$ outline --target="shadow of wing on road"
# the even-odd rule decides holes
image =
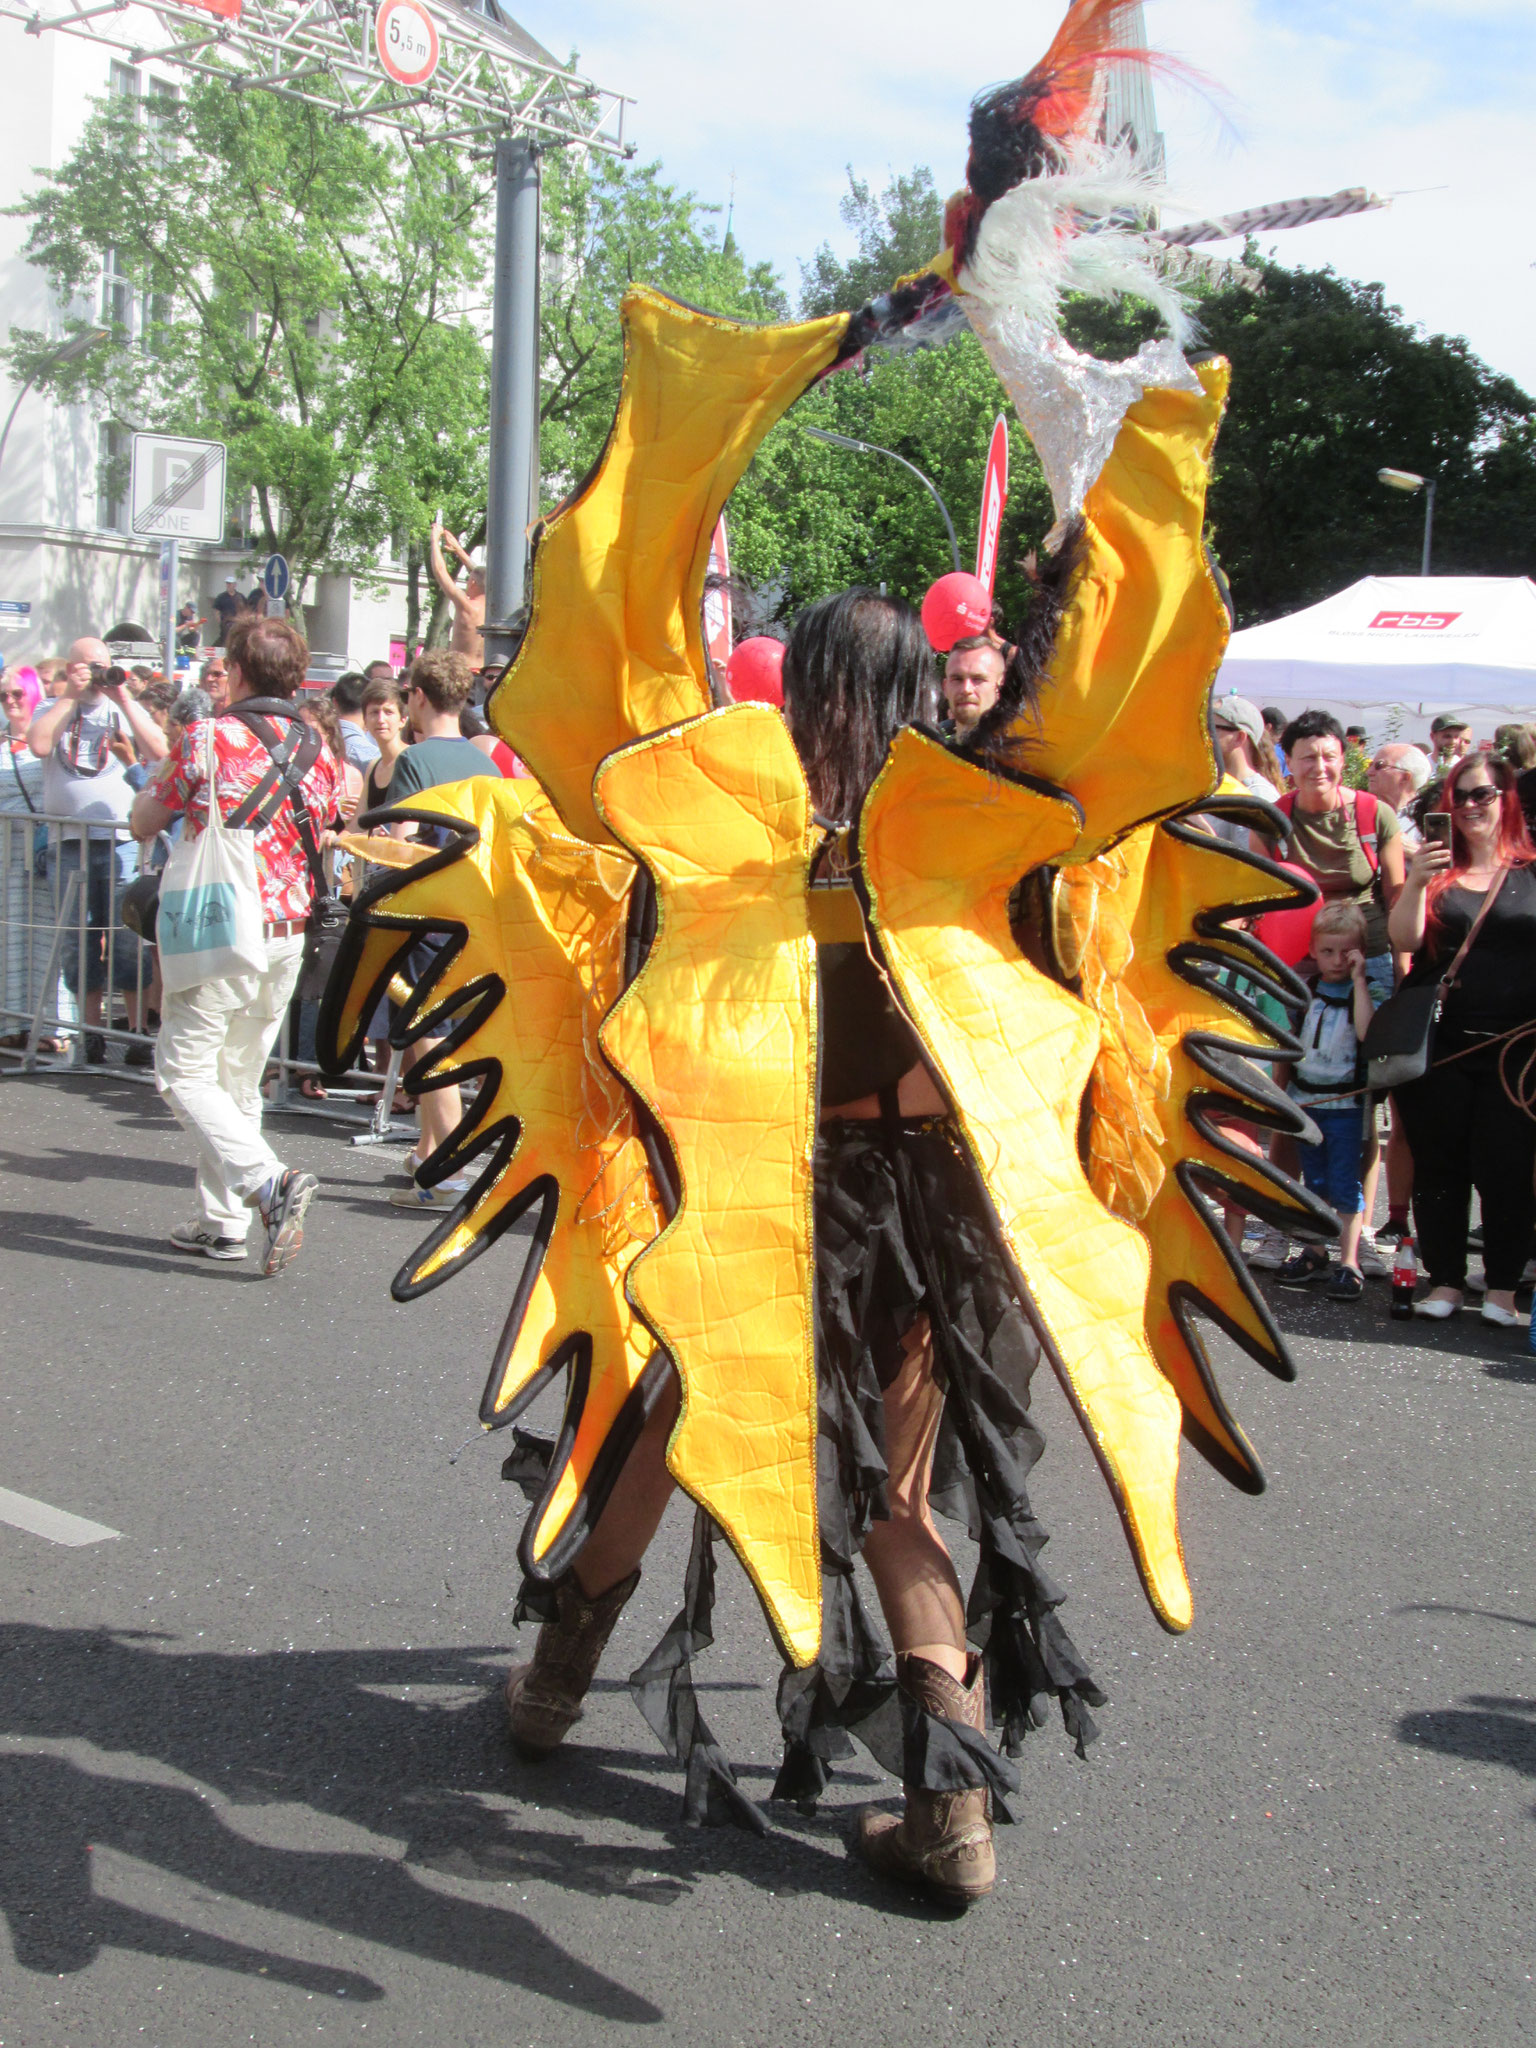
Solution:
[[[1460,1708],[1422,1711],[1400,1717],[1397,1733],[1401,1742],[1478,1764],[1494,1764],[1512,1769],[1529,1778],[1536,1778],[1536,1698],[1471,1695]]]
[[[415,1869],[509,1880],[534,1876],[656,1900],[685,1889],[657,1887],[664,1865],[551,1834],[523,1835],[516,1814],[494,1809],[484,1796],[510,1791],[507,1755],[493,1742],[485,1672],[469,1651],[192,1654],[98,1631],[0,1626],[0,1731],[14,1742],[0,1764],[0,1900],[21,1966],[48,1973],[84,1969],[105,1945],[188,1959],[344,1996],[384,1996],[370,1978],[218,1939],[98,1897],[91,1886],[90,1847],[109,1847],[201,1888],[403,1954],[486,1976],[613,2022],[660,2024],[664,2013],[614,1977],[571,1954],[524,1914],[449,1894],[414,1875]],[[403,1851],[272,1847],[240,1831],[234,1807],[292,1802],[404,1843]],[[476,1704],[461,1712],[370,1693],[368,1686],[472,1689]],[[124,1753],[168,1766],[197,1783],[173,1786],[109,1773]],[[27,1740],[83,1740],[108,1753],[98,1768],[24,1747]]]
[[[25,1966],[50,1971],[84,1967],[104,1944],[181,1956],[311,1987],[312,1965],[225,1943],[101,1900],[91,1892],[87,1844],[109,1845],[195,1885],[359,1939],[526,1988],[608,2019],[654,2024],[665,2017],[642,1996],[567,1952],[523,1914],[445,1894],[415,1872],[501,1885],[534,1883],[665,1907],[687,1896],[700,1877],[726,1872],[774,1894],[813,1893],[845,1900],[868,1887],[843,1850],[838,1819],[782,1813],[786,1826],[764,1839],[733,1828],[698,1830],[681,1826],[681,1781],[665,1755],[572,1743],[538,1766],[518,1763],[506,1737],[498,1680],[505,1651],[466,1649],[295,1651],[243,1655],[185,1651],[163,1637],[0,1624],[0,1734],[13,1745],[0,1773],[0,1901]],[[240,1829],[238,1807],[291,1804],[359,1826],[399,1850],[272,1848]],[[147,1783],[113,1761],[125,1756],[170,1768],[191,1784]],[[90,1743],[104,1759],[60,1757],[58,1743]],[[344,1971],[332,1989],[365,1996]],[[612,1839],[615,1821],[644,1840]],[[535,1826],[513,1802],[534,1801]]]

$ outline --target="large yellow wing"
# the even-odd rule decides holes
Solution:
[[[695,888],[667,790],[703,786],[719,739],[712,720],[654,750],[635,743],[709,710],[700,613],[709,542],[723,504],[762,438],[790,403],[837,359],[849,316],[764,329],[716,318],[639,287],[624,299],[625,365],[618,413],[598,466],[537,537],[526,638],[489,702],[493,723],[538,777],[537,785],[474,783],[430,792],[406,813],[455,821],[453,849],[370,889],[333,986],[321,1056],[331,1065],[349,1057],[380,994],[423,932],[446,937],[443,955],[422,967],[395,1042],[447,1028],[443,1050],[413,1073],[413,1086],[487,1077],[470,1118],[420,1175],[429,1184],[490,1149],[478,1183],[395,1279],[399,1299],[438,1283],[515,1224],[534,1230],[481,1413],[488,1423],[509,1420],[556,1371],[571,1368],[566,1425],[523,1542],[524,1567],[551,1577],[571,1559],[654,1396],[667,1363],[644,1318],[674,1347],[686,1404],[668,1456],[680,1481],[713,1512],[736,1544],[793,1656],[814,1656],[819,1622],[814,1493],[814,1376],[809,1347],[809,1188],[783,1176],[810,1171],[805,1125],[814,1099],[805,925],[784,929],[753,1009],[743,988],[737,1022],[764,1057],[754,1060],[696,1024],[735,1014],[729,1001],[712,1010],[670,950],[672,934],[696,912],[698,944],[719,946],[727,980],[741,965],[745,933],[767,934],[737,891],[766,889],[767,919],[787,916],[808,815],[802,779],[780,722],[763,712],[718,728],[759,755],[719,814],[726,837],[692,849],[705,862],[732,846],[742,864]],[[740,1220],[730,1165],[694,1143],[695,1115],[670,1086],[685,1056],[696,1074],[703,1042],[734,1077],[736,1120],[774,1134],[773,1194],[746,1226],[766,1239],[736,1277],[763,1296],[725,1292],[708,1272]],[[685,1207],[644,1287],[629,1269],[662,1223],[630,1094],[597,1042],[625,980],[622,942],[635,859],[646,861],[667,916],[653,966],[610,1025],[642,1095],[667,1111],[665,1132],[684,1171]],[[680,1310],[678,1245],[698,1245],[709,1316]],[[767,1051],[786,1001],[797,1017],[776,1068]],[[717,1368],[733,1341],[744,1348],[731,1386]],[[782,812],[752,825],[769,793]],[[657,991],[682,1004],[669,1024]]]
[[[510,1422],[551,1378],[569,1369],[565,1423],[545,1491],[524,1532],[524,1564],[536,1577],[558,1576],[594,1519],[661,1379],[652,1341],[624,1298],[624,1276],[662,1222],[629,1095],[596,1052],[600,1021],[619,994],[633,866],[627,855],[573,839],[534,783],[478,778],[427,791],[399,813],[452,831],[452,844],[408,870],[384,870],[360,897],[322,1008],[319,1039],[321,1061],[336,1070],[349,1064],[393,976],[402,974],[411,992],[390,1033],[396,1046],[440,1040],[405,1076],[414,1091],[474,1080],[480,1084],[462,1123],[421,1171],[428,1184],[480,1160],[475,1184],[399,1270],[392,1291],[402,1302],[426,1293],[512,1232],[523,1258],[480,1412],[488,1427]]]
[[[1198,1187],[1231,1188],[1294,1228],[1320,1228],[1310,1197],[1257,1165],[1222,1131],[1224,1117],[1295,1129],[1300,1122],[1244,1053],[1272,1054],[1288,1041],[1212,976],[1226,967],[1282,994],[1285,969],[1228,927],[1230,919],[1294,896],[1294,885],[1266,863],[1228,852],[1184,826],[1145,823],[1214,800],[1222,778],[1206,710],[1228,625],[1200,544],[1207,470],[1226,386],[1225,364],[1203,365],[1200,392],[1150,391],[1127,414],[1108,464],[1087,498],[1084,567],[1070,600],[1035,726],[1019,723],[989,770],[912,733],[899,737],[859,819],[858,856],[872,934],[950,1098],[1019,1275],[1023,1297],[1108,1478],[1153,1610],[1170,1629],[1187,1627],[1193,1612],[1177,1525],[1179,1435],[1185,1429],[1242,1484],[1262,1484],[1256,1458],[1227,1412],[1188,1316],[1207,1309],[1277,1370],[1287,1370],[1282,1344],[1238,1265],[1214,1243]],[[1009,913],[1020,877],[1053,871],[1055,977],[1021,955]]]

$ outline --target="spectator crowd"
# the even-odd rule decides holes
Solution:
[[[1338,1218],[1335,1249],[1293,1244],[1230,1204],[1225,1221],[1236,1252],[1288,1288],[1320,1288],[1332,1301],[1358,1300],[1404,1238],[1415,1237],[1429,1285],[1416,1312],[1436,1319],[1454,1315],[1468,1294],[1474,1193],[1481,1199],[1482,1318],[1510,1325],[1536,1227],[1536,1123],[1515,1105],[1511,1058],[1536,1022],[1536,728],[1504,724],[1482,745],[1455,714],[1435,719],[1428,748],[1368,734],[1316,709],[1291,718],[1235,695],[1215,696],[1210,723],[1229,782],[1273,807],[1264,827],[1226,814],[1198,821],[1239,849],[1286,862],[1314,882],[1321,900],[1292,959],[1308,990],[1300,1026],[1256,987],[1247,996],[1297,1035],[1302,1049],[1276,1076],[1311,1122],[1312,1142],[1236,1124],[1230,1134],[1308,1186]],[[126,1062],[151,1067],[169,1098],[159,955],[121,926],[122,891],[138,867],[159,868],[182,835],[205,825],[208,733],[215,732],[219,791],[236,809],[258,784],[272,736],[252,738],[243,702],[269,703],[311,731],[318,866],[309,872],[282,817],[259,828],[268,929],[283,932],[279,1002],[242,1086],[257,1127],[262,1079],[280,1031],[311,1098],[327,1092],[312,1066],[320,982],[303,968],[303,932],[316,889],[344,899],[364,884],[368,865],[341,844],[339,833],[427,831],[412,824],[361,826],[363,817],[441,783],[524,772],[482,714],[492,676],[456,647],[422,653],[402,675],[383,658],[318,690],[303,686],[307,653],[297,635],[240,597],[234,582],[216,606],[217,642],[186,686],[113,665],[102,641],[82,638],[62,658],[0,672],[6,739],[0,817],[36,817],[35,858],[5,863],[7,932],[57,911],[74,876],[86,942],[64,947],[51,1007],[61,1032],[83,1032],[87,1062],[104,1061],[109,1031],[127,1029]],[[1365,1046],[1375,1016],[1397,991],[1442,985],[1432,1065],[1383,1104],[1366,1087]],[[946,730],[962,741],[998,700],[1005,655],[983,634],[953,648],[942,675]],[[240,1174],[220,1184],[203,1159],[203,1215],[184,1248],[243,1257]],[[7,945],[4,964],[5,1045],[16,1048],[43,1002],[38,949]],[[412,1169],[447,1136],[462,1112],[453,1088],[391,1101],[421,1122]],[[391,1198],[408,1208],[452,1207],[468,1185],[460,1178],[423,1190],[413,1180]],[[372,1020],[361,1062],[387,1086],[388,1001]],[[262,1142],[252,1138],[241,1173],[274,1165]],[[1386,1216],[1373,1229],[1384,1172]]]

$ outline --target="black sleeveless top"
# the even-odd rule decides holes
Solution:
[[[820,1102],[826,1108],[849,1102],[892,1086],[924,1057],[922,1045],[911,1025],[893,1001],[886,984],[862,943],[821,943],[817,948],[820,1001]]]

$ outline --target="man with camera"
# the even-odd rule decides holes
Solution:
[[[82,638],[69,649],[62,695],[41,708],[28,730],[28,745],[43,762],[43,811],[75,822],[62,826],[55,859],[60,902],[69,877],[85,866],[86,968],[83,1015],[87,1024],[102,1025],[108,973],[123,999],[131,1031],[140,1029],[137,975],[139,941],[117,926],[116,826],[127,822],[134,799],[127,772],[136,759],[158,763],[168,751],[165,736],[152,716],[128,690],[126,670],[111,666],[107,646],[96,638]],[[69,991],[79,1000],[79,947],[71,942],[64,950],[63,973]],[[97,1031],[86,1034],[87,1060],[104,1060],[105,1040]],[[148,1047],[129,1046],[128,1064],[149,1064]]]
[[[176,740],[157,781],[138,796],[130,820],[136,838],[149,840],[182,815],[195,840],[208,828],[207,758],[211,732],[216,797],[223,828],[253,832],[262,926],[261,967],[166,990],[155,1060],[157,1085],[197,1148],[198,1220],[169,1233],[177,1249],[219,1260],[242,1260],[254,1211],[265,1230],[262,1273],[270,1278],[290,1262],[302,1245],[304,1218],[319,1183],[281,1163],[261,1131],[263,1071],[299,978],[320,868],[319,834],[339,820],[341,784],[332,754],[290,708],[309,664],[307,644],[287,621],[249,616],[233,623],[226,646],[230,700],[226,712],[195,723]]]

